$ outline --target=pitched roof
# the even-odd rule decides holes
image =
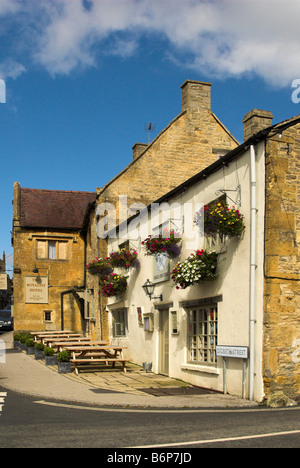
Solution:
[[[20,205],[20,226],[26,227],[65,229],[76,230],[81,228],[86,210],[89,204],[95,200],[96,194],[92,192],[66,191],[37,189],[21,188]]]
[[[148,205],[147,209],[151,211],[152,203],[160,204],[164,202],[168,202],[172,197],[177,196],[188,188],[201,180],[206,179],[211,174],[216,172],[226,164],[238,157],[251,146],[259,143],[275,135],[279,135],[287,129],[300,123],[300,115],[296,116],[261,130],[252,136],[246,141],[223,156],[210,165],[182,183],[155,201]],[[124,226],[137,217],[140,213],[138,212],[118,225],[115,229],[120,230],[123,225]]]

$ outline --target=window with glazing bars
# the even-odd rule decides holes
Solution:
[[[113,328],[113,336],[116,337],[125,337],[127,334],[127,309],[119,309],[112,312]]]
[[[188,363],[209,364],[215,365],[217,361],[216,352],[216,347],[218,343],[218,316],[217,305],[211,306],[188,310],[189,327],[188,328],[189,332],[188,337]]]

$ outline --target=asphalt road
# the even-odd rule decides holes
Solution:
[[[205,409],[193,410],[145,410],[117,408],[104,408],[70,405],[65,402],[42,401],[32,397],[19,394],[0,387],[0,432],[0,448],[98,448],[103,449],[98,456],[99,460],[143,466],[161,463],[188,465],[196,460],[196,448],[300,448],[300,407],[273,409],[262,408],[209,410]],[[115,458],[128,454],[140,455],[140,459]]]

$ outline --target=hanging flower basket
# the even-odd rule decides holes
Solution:
[[[210,252],[202,250],[198,250],[183,262],[178,262],[174,269],[172,270],[171,275],[172,280],[176,283],[176,289],[185,289],[190,286],[206,281],[210,281],[216,279],[217,257],[216,252]]]
[[[90,262],[86,265],[86,270],[88,271],[93,275],[98,275],[102,277],[106,277],[108,275],[113,271],[112,267],[107,259],[100,258],[96,258]]]
[[[127,287],[127,277],[122,275],[119,275],[115,273],[111,273],[106,277],[99,281],[100,290],[100,294],[105,297],[108,297],[119,296],[126,291]]]
[[[225,237],[237,237],[242,235],[245,229],[244,220],[244,216],[232,206],[231,210],[225,202],[220,202],[213,205],[204,205],[204,209],[200,210],[196,212],[194,221],[197,226],[200,227],[204,220],[204,233],[206,236],[217,237],[217,235]]]
[[[170,258],[174,258],[178,257],[181,251],[181,244],[182,240],[181,235],[173,230],[169,231],[168,229],[164,229],[163,235],[156,236],[149,235],[142,243],[146,251],[146,255],[155,255],[159,253],[163,253],[167,254]]]
[[[132,249],[121,249],[121,250],[111,253],[107,259],[110,264],[113,268],[125,268],[127,269],[131,267],[135,267],[136,268],[140,266],[140,263],[137,257],[138,257],[138,253],[136,250]]]

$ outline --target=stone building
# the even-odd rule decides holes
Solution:
[[[181,86],[182,98],[181,113],[171,121],[149,145],[137,143],[133,146],[133,159],[127,167],[103,187],[97,190],[97,198],[94,206],[87,214],[85,221],[84,230],[87,241],[87,257],[88,261],[96,257],[105,257],[107,253],[107,246],[104,232],[117,224],[138,209],[138,202],[147,205],[195,174],[217,160],[230,150],[238,146],[238,142],[220,121],[211,109],[211,83],[188,80]],[[95,279],[88,275],[87,279],[89,298],[94,295],[95,313],[96,317],[95,334],[102,339],[108,339],[108,327],[107,316],[105,312],[105,300],[98,298],[98,285]]]
[[[2,260],[0,257],[0,272],[6,271],[6,261],[5,252],[3,252]]]
[[[300,237],[300,117],[286,121],[277,126],[275,137],[271,138],[266,137],[265,183],[266,195],[265,201],[264,272],[264,299],[263,372],[265,393],[272,392],[278,389],[284,389],[287,394],[300,396],[300,322],[299,318],[300,308],[300,253],[299,249]]]
[[[0,309],[3,309],[12,304],[12,300],[13,288],[12,281],[10,277],[6,272],[6,256],[4,251],[3,253],[2,260],[0,257]]]
[[[119,225],[116,231],[118,235],[108,236],[108,252],[116,252],[125,241],[121,234],[127,230],[129,243],[139,252],[140,267],[116,272],[127,276],[128,288],[122,296],[109,297],[106,307],[110,324],[110,339],[112,343],[127,347],[127,357],[137,363],[152,362],[154,372],[166,374],[198,386],[231,393],[260,401],[266,396],[280,390],[290,397],[300,399],[300,288],[299,284],[300,194],[300,117],[294,118],[272,126],[272,113],[254,109],[244,119],[245,142],[158,199],[147,207],[148,216],[141,217],[139,213]],[[223,200],[244,216],[245,231],[238,237],[215,238],[208,234],[199,237],[193,223],[197,205],[203,203],[209,206]],[[199,249],[217,252],[217,277],[210,281],[205,281],[177,290],[170,274],[178,261],[182,263]],[[161,213],[153,215],[153,209],[157,204],[162,207],[165,203],[170,207],[168,231],[173,225],[182,235],[182,251],[175,260],[164,254],[153,256],[145,255],[141,232],[155,235],[161,231],[166,222]],[[146,296],[143,289],[148,278],[155,288],[152,299]],[[135,222],[140,216],[140,225]]]
[[[13,219],[14,274],[16,329],[59,329],[63,327],[83,331],[93,337],[128,346],[127,357],[138,363],[153,362],[153,371],[166,373],[197,385],[223,390],[225,380],[228,392],[260,401],[266,395],[282,389],[290,397],[299,397],[300,379],[299,279],[300,199],[300,118],[294,118],[273,126],[271,112],[254,109],[244,117],[244,143],[239,144],[211,110],[211,84],[188,80],[182,86],[182,111],[149,145],[137,143],[133,146],[133,161],[104,186],[91,193],[23,189],[17,182],[14,187]],[[204,248],[216,248],[218,255],[218,279],[204,286],[196,286],[183,290],[174,289],[168,272],[159,278],[157,262],[145,256],[141,248],[141,237],[123,237],[123,227],[127,227],[146,210],[147,218],[152,204],[170,203],[174,200],[180,204],[211,203],[218,198],[240,208],[245,217],[246,230],[242,237],[214,245],[206,238]],[[129,272],[128,289],[122,297],[108,299],[99,295],[99,279],[85,270],[84,266],[96,257],[102,257],[125,246],[139,250],[140,269]],[[193,347],[193,326],[208,326],[198,318],[208,311],[214,326],[218,328],[218,345],[246,347],[248,352],[246,374],[242,387],[243,360],[226,358],[227,376],[224,380],[222,357],[213,349],[214,363],[194,359],[200,349],[206,357],[208,350]],[[142,288],[147,278],[155,278],[155,297],[163,297],[152,301],[146,297]],[[183,231],[182,259],[196,249],[201,248],[201,244],[188,245]],[[174,226],[182,228],[189,213],[172,220]],[[162,228],[163,223],[148,227],[148,235]],[[196,321],[190,324],[193,310]],[[140,228],[146,219],[140,218]]]
[[[15,330],[37,330],[70,329],[76,331],[86,330],[86,324],[82,300],[77,292],[85,285],[85,244],[80,232],[87,206],[95,200],[95,194],[91,192],[84,192],[31,189],[21,187],[17,181],[14,185],[13,202],[13,220],[12,243],[14,250],[14,299]]]

